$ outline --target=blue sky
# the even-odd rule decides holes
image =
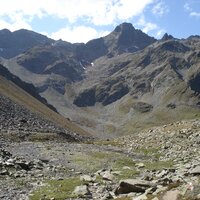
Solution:
[[[130,22],[137,28],[156,38],[160,38],[166,32],[178,38],[185,38],[191,35],[200,35],[200,0],[36,0],[32,1],[24,0],[0,0],[0,29],[7,28],[13,31],[23,28],[35,31],[46,35],[54,39],[62,39],[71,42],[86,42],[91,39],[100,37],[106,35],[114,29],[119,24],[125,22]]]

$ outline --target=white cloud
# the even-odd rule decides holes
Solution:
[[[184,5],[184,9],[188,11],[192,11],[191,10],[189,3],[185,3]]]
[[[89,0],[36,0],[32,1],[22,0],[0,0],[0,28],[7,28],[13,31],[22,28],[31,29],[32,20],[36,18],[36,17],[41,19],[49,16],[60,19],[64,19],[68,25],[68,27],[64,27],[61,29],[53,33],[49,33],[49,35],[56,39],[61,38],[68,41],[73,42],[85,42],[93,38],[101,36],[106,33],[99,33],[93,28],[79,25],[81,20],[86,24],[91,24],[91,26],[95,25],[95,26],[116,24],[120,21],[129,21],[133,17],[141,15],[147,6],[151,4],[156,2],[158,0]],[[147,32],[155,28],[155,25],[149,22],[143,30]],[[51,26],[51,20],[48,25]],[[76,28],[74,24],[78,24]],[[47,32],[49,30],[41,30]]]
[[[166,32],[167,31],[163,29],[159,29],[161,30],[158,30],[156,34],[156,38],[160,38],[163,37],[163,36]]]
[[[44,16],[48,15],[55,16],[59,18],[63,18],[67,20],[72,23],[76,21],[81,18],[86,17],[88,21],[96,25],[106,25],[111,24],[118,19],[122,20],[126,20],[134,16],[138,15],[142,13],[146,6],[154,2],[156,0],[94,0],[59,0],[59,2],[56,0],[36,0],[32,1],[22,0],[15,1],[11,0],[0,0],[0,16],[8,16],[11,20],[16,21],[20,14],[20,19],[24,19],[25,21],[29,20],[33,17],[38,17],[42,18]]]
[[[137,25],[141,27],[142,31],[146,33],[150,32],[150,31],[158,29],[158,25],[154,23],[149,22],[148,23],[145,19],[143,15],[139,20],[137,24]]]
[[[66,27],[61,29],[56,32],[53,33],[49,36],[56,40],[61,39],[70,42],[74,43],[77,42],[86,42],[92,39],[104,36],[108,34],[109,33],[108,31],[100,32],[100,33],[95,30],[94,28],[83,26],[80,26],[72,28]]]
[[[158,2],[154,7],[153,6],[152,13],[157,16],[162,16],[170,11],[169,10],[169,9],[167,5],[162,1]]]
[[[156,38],[160,39],[166,31],[167,30],[165,30],[161,28],[156,24],[151,22],[146,21],[145,17],[143,16],[141,16],[139,20],[136,24],[136,25],[140,27],[141,30],[147,34],[151,33],[150,35],[154,36]]]
[[[194,11],[190,13],[190,16],[199,17],[200,17],[200,12],[194,12]]]
[[[147,33],[158,28],[159,27],[155,24],[150,22],[148,22],[144,25],[146,26],[141,30],[146,33]]]
[[[10,30],[10,31],[14,31],[20,29],[25,29],[32,30],[31,26],[27,23],[25,21],[21,20],[15,21],[17,22],[10,23],[4,20],[0,20],[0,29],[2,29],[6,28]]]

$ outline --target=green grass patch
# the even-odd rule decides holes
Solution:
[[[112,152],[91,152],[90,154],[86,155],[75,155],[73,159],[75,159],[73,161],[84,171],[88,173],[92,173],[104,168],[108,169],[112,169],[114,171],[119,171],[122,173],[119,175],[119,178],[127,178],[134,175],[138,173],[135,168],[135,162],[130,158],[123,154]],[[127,169],[123,170],[123,167],[126,166],[130,168],[131,169]]]
[[[86,173],[91,173],[95,172],[100,169],[104,167],[103,165],[107,160],[108,155],[100,152],[92,152],[89,154],[75,154],[72,158],[74,163],[79,166],[78,168],[82,171]]]
[[[151,156],[155,158],[155,159],[159,159],[161,155],[158,151],[159,151],[159,148],[151,147],[152,148],[148,148],[142,147],[144,148],[140,148],[136,150],[136,152],[144,154],[146,156]]]
[[[145,166],[146,169],[151,170],[160,170],[164,168],[172,168],[173,166],[173,161],[159,161],[155,162],[144,162]]]
[[[135,169],[136,168],[133,168],[129,169],[125,169],[121,170],[121,172],[117,177],[118,180],[127,179],[131,178],[135,178],[140,172]]]
[[[119,169],[125,166],[130,167],[134,167],[135,165],[135,163],[131,158],[127,157],[118,157],[120,158],[116,158],[115,162],[114,162],[112,167],[116,169]]]
[[[73,194],[72,194],[76,186],[78,186],[82,184],[82,183],[78,177],[75,178],[71,178],[63,180],[49,180],[45,182],[45,185],[35,190],[30,196],[30,200],[40,200],[38,199],[48,200],[52,198],[55,198],[55,200],[63,200],[67,198],[75,198],[77,197]]]
[[[135,176],[139,174],[139,170],[138,172],[135,167],[135,163],[131,158],[127,157],[120,157],[122,158],[117,158],[111,165],[111,166],[114,171],[120,171],[121,173],[117,176],[116,177],[118,180],[130,178],[134,178]],[[126,167],[125,166],[130,168],[128,169],[123,169],[123,167]]]

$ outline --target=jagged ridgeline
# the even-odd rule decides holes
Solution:
[[[200,42],[200,36],[192,36],[186,39],[178,39],[166,33],[160,41],[144,33],[140,30],[136,29],[129,23],[123,23],[115,28],[111,33],[106,36],[92,40],[86,43],[76,43],[74,44],[60,40],[56,41],[31,31],[23,30],[12,32],[5,30],[0,31],[1,38],[5,39],[0,40],[2,57],[1,62],[10,72],[24,81],[33,85],[39,95],[45,99],[47,104],[52,106],[63,116],[70,119],[92,133],[103,137],[106,135],[120,135],[130,133],[143,128],[166,123],[182,119],[199,117],[200,68],[199,70],[200,54],[199,46]],[[28,42],[23,41],[21,38],[25,38]]]

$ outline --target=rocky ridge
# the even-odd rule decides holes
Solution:
[[[51,39],[46,37],[46,36],[36,33],[35,32],[23,29],[12,32],[7,29],[2,29],[4,30],[0,30],[0,56],[4,58],[10,58],[22,53],[28,49],[33,47],[37,45],[43,45],[52,43],[54,40]]]

